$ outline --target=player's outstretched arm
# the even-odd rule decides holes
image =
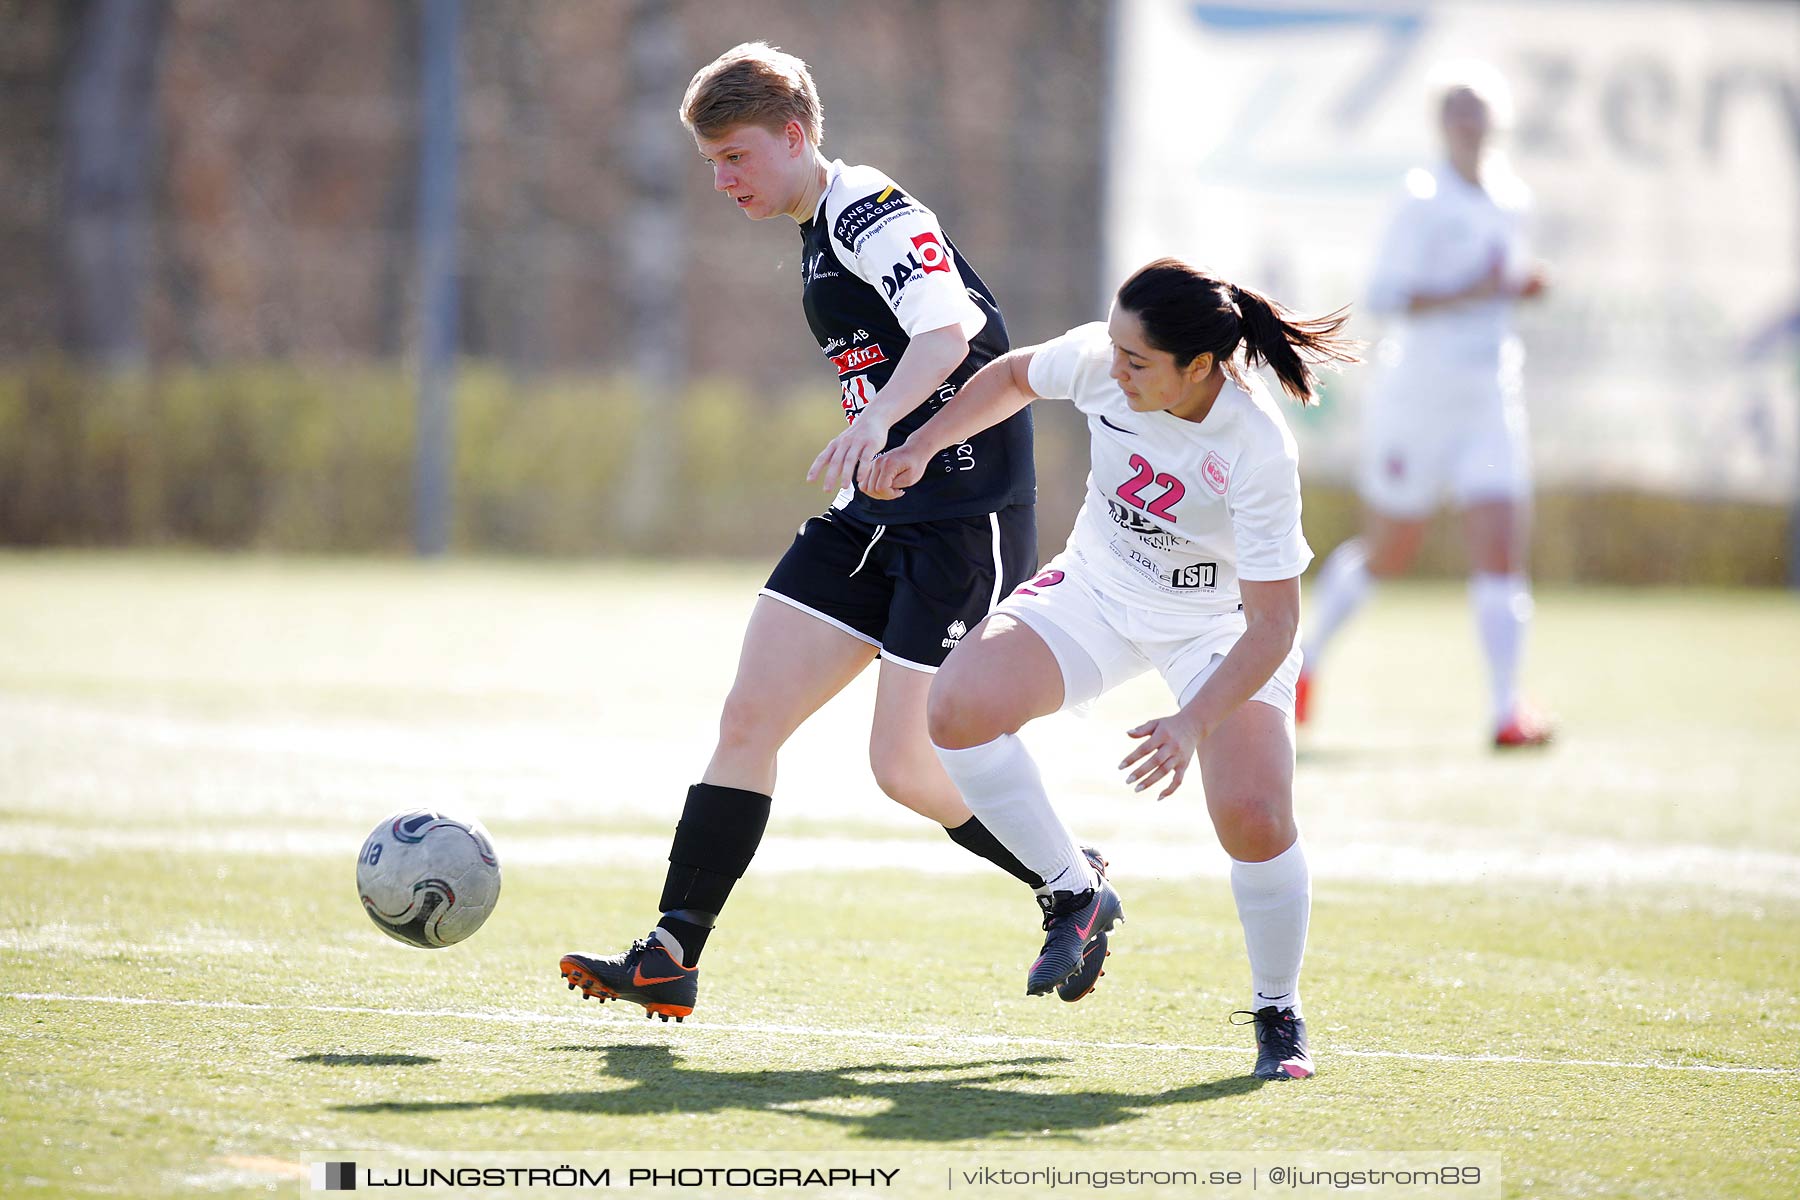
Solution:
[[[904,418],[930,396],[967,357],[970,346],[959,325],[951,325],[927,331],[911,338],[893,372],[875,400],[869,403],[847,428],[826,446],[808,470],[807,480],[821,480],[827,492],[868,480],[871,462],[884,450],[893,424]]]
[[[1035,346],[1010,352],[985,364],[936,415],[915,431],[903,445],[876,458],[863,490],[874,499],[892,499],[919,480],[937,454],[1012,416],[1036,398],[1029,385],[1028,370]]]
[[[1149,721],[1128,731],[1128,736],[1141,740],[1120,765],[1121,771],[1137,766],[1126,780],[1139,792],[1168,777],[1169,781],[1157,799],[1167,798],[1181,786],[1199,743],[1220,726],[1226,718],[1268,682],[1293,648],[1298,628],[1300,605],[1299,578],[1275,581],[1239,580],[1247,628],[1200,690],[1178,713]]]

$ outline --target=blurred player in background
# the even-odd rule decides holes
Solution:
[[[1087,495],[1064,552],[1011,596],[953,653],[931,688],[928,718],[932,741],[971,808],[1054,890],[1044,904],[1046,941],[1028,973],[1027,993],[1041,995],[1080,967],[1089,938],[1123,916],[1112,884],[1091,868],[1059,819],[1018,729],[1034,718],[1081,705],[1146,670],[1157,669],[1178,700],[1179,710],[1128,731],[1139,742],[1120,765],[1139,792],[1167,779],[1159,800],[1177,791],[1197,753],[1210,817],[1232,863],[1231,880],[1250,959],[1258,1078],[1284,1080],[1313,1074],[1300,1002],[1299,977],[1310,911],[1310,875],[1293,814],[1293,690],[1299,673],[1299,578],[1313,556],[1303,536],[1296,445],[1275,402],[1247,367],[1266,362],[1295,400],[1311,403],[1315,381],[1306,360],[1353,361],[1342,312],[1317,320],[1297,319],[1254,293],[1171,258],[1143,267],[1120,288],[1109,322],[1081,326],[1047,343],[1009,353],[983,369],[944,410],[879,462],[872,489],[882,494],[916,484],[943,448],[1022,411],[1035,397],[1069,397],[1086,416],[1092,445]]]
[[[1544,275],[1527,260],[1522,233],[1530,196],[1491,145],[1511,114],[1505,83],[1487,67],[1464,67],[1437,95],[1445,158],[1437,167],[1409,172],[1406,196],[1381,245],[1369,294],[1369,308],[1394,320],[1380,353],[1382,369],[1370,389],[1359,484],[1365,507],[1364,532],[1328,555],[1318,575],[1297,698],[1296,718],[1306,721],[1313,687],[1332,637],[1367,597],[1374,582],[1405,574],[1416,557],[1430,517],[1447,494],[1460,508],[1471,573],[1469,591],[1490,676],[1493,741],[1498,748],[1538,746],[1550,741],[1552,728],[1521,701],[1517,675],[1533,607],[1526,567],[1531,480],[1525,410],[1520,395],[1522,351],[1512,331],[1513,307],[1544,292]]]
[[[736,880],[744,874],[762,839],[772,801],[778,751],[801,724],[878,657],[881,663],[868,753],[878,786],[899,803],[942,824],[955,842],[1039,890],[1044,886],[966,808],[926,738],[925,705],[932,677],[950,650],[1037,563],[1032,425],[1026,413],[940,450],[906,497],[879,501],[856,487],[877,454],[928,420],[980,367],[1009,348],[1004,322],[991,293],[927,208],[880,171],[822,156],[822,109],[806,63],[760,42],[737,46],[695,74],[680,113],[720,191],[753,221],[789,216],[801,227],[803,308],[821,350],[838,373],[847,428],[820,453],[808,476],[840,491],[828,511],[807,521],[771,575],[753,610],[711,761],[688,795],[673,841],[658,923],[648,936],[610,958],[571,953],[560,960],[563,977],[587,997],[629,1000],[666,1019],[693,1011],[701,952]]]

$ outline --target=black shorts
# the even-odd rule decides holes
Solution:
[[[834,509],[808,520],[774,569],[762,593],[807,612],[880,649],[882,657],[919,670],[936,671],[958,641],[984,617],[997,602],[1030,576],[1037,565],[1035,507],[1026,503],[983,516],[889,525],[872,524]]]

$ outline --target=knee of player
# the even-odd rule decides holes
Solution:
[[[1421,545],[1422,533],[1415,534],[1408,532],[1368,541],[1365,563],[1368,574],[1378,579],[1386,579],[1405,574],[1411,569]]]
[[[1215,825],[1222,843],[1233,858],[1243,861],[1259,861],[1278,854],[1293,841],[1296,832],[1290,806],[1283,797],[1250,791],[1209,798]]]
[[[739,749],[758,746],[770,739],[769,725],[763,710],[758,705],[743,698],[734,690],[722,708],[719,720],[719,743],[721,747]]]
[[[1366,568],[1370,576],[1379,579],[1389,579],[1406,574],[1412,566],[1414,555],[1412,548],[1399,546],[1388,546],[1371,550],[1366,561]]]
[[[927,703],[927,729],[932,742],[938,746],[950,749],[961,749],[983,744],[1018,728],[1018,722],[1009,723],[1000,708],[980,685],[958,686],[940,676],[930,691]]]
[[[929,747],[918,747],[910,753],[878,743],[872,743],[870,750],[870,767],[876,783],[883,794],[904,804],[911,798],[924,795],[929,789],[938,769],[935,761],[923,761],[930,754]]]

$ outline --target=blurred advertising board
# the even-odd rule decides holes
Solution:
[[[1439,161],[1432,83],[1447,62],[1476,59],[1498,70],[1510,84],[1513,120],[1502,150],[1535,196],[1532,247],[1550,268],[1551,294],[1519,312],[1537,475],[1544,484],[1629,487],[1780,503],[1794,499],[1800,468],[1800,3],[1593,0],[1388,4],[1120,0],[1115,17],[1106,211],[1106,288],[1148,259],[1172,252],[1311,312],[1361,300],[1380,233],[1400,201],[1408,169]],[[1352,476],[1359,395],[1370,371],[1353,368],[1321,409],[1296,420],[1311,474],[1342,481]],[[1373,340],[1380,326],[1363,315],[1357,332]]]

